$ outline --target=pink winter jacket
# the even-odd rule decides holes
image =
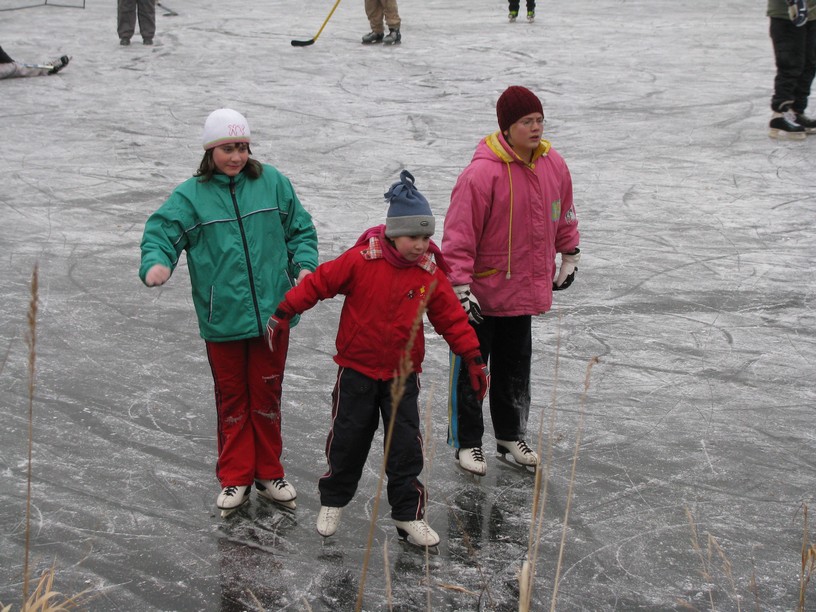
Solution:
[[[548,311],[552,304],[552,288],[556,253],[573,252],[579,245],[578,221],[574,208],[571,176],[564,159],[543,139],[529,164],[523,162],[512,150],[499,131],[480,141],[470,163],[460,175],[451,195],[451,203],[446,215],[441,249],[451,269],[449,277],[453,285],[469,284],[485,315],[494,316],[536,315]]]

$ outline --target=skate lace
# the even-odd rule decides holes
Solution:
[[[338,521],[341,513],[341,508],[337,507],[332,507],[324,506],[321,510],[320,514],[319,519],[328,524],[332,524]]]
[[[235,496],[238,490],[238,486],[229,486],[224,488],[223,495],[226,497],[230,497]]]
[[[533,454],[533,450],[528,446],[524,440],[520,440],[516,442],[518,448],[522,453],[526,455],[529,454]]]
[[[473,460],[477,462],[485,462],[484,456],[481,447],[475,447],[470,450]]]
[[[417,534],[422,536],[424,538],[430,536],[430,528],[425,520],[420,519],[410,522],[409,524]]]
[[[273,479],[272,483],[278,490],[282,490],[288,487],[288,482],[283,478]]]

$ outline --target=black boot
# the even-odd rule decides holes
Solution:
[[[401,41],[401,36],[399,28],[389,28],[389,34],[385,36],[382,41],[384,45],[388,45],[399,44]]]

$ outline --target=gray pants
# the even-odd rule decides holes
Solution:
[[[120,38],[130,40],[135,31],[137,12],[138,12],[139,31],[143,39],[151,39],[154,37],[156,28],[155,17],[155,4],[156,0],[118,0],[118,34]]]

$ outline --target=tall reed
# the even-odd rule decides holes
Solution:
[[[426,309],[425,305],[433,293],[436,287],[436,281],[433,281],[427,291],[425,301],[420,304],[411,328],[408,341],[400,359],[399,366],[391,385],[391,412],[385,435],[383,457],[372,512],[357,599],[355,607],[356,612],[361,612],[366,579],[378,514],[379,504],[385,476],[386,465],[389,453],[398,406],[404,394],[406,381],[413,371],[414,365],[410,356],[417,335],[422,328],[422,322]]]
[[[23,587],[21,612],[60,612],[76,608],[83,593],[68,599],[53,589],[55,566],[53,565],[41,575],[33,592],[29,592],[30,584],[29,558],[30,554],[30,526],[32,487],[33,425],[33,402],[35,386],[35,378],[37,326],[39,265],[35,264],[32,274],[30,288],[30,301],[27,316],[27,331],[25,335],[28,352],[27,368],[28,372],[28,437],[27,482],[23,576]],[[11,612],[12,606],[0,603],[0,612]],[[9,349],[2,363],[1,372],[4,367],[9,355]]]

